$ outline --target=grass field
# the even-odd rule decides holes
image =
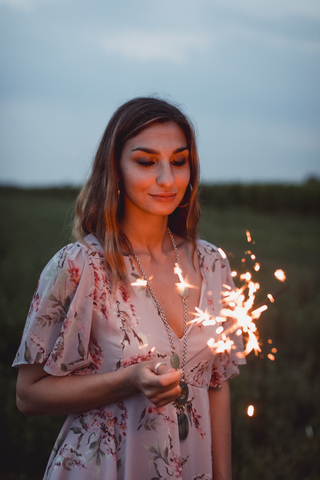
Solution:
[[[255,254],[262,267],[255,277],[261,283],[260,298],[282,286],[272,274],[279,267],[286,271],[288,291],[277,299],[261,317],[258,323],[264,358],[256,357],[251,353],[247,359],[247,365],[242,367],[240,376],[232,380],[233,452],[234,480],[320,480],[320,356],[319,352],[320,330],[320,225],[317,216],[290,212],[276,213],[261,213],[241,207],[231,206],[223,210],[212,209],[207,203],[203,211],[200,231],[202,237],[223,248],[228,255],[232,268],[241,270],[241,259],[249,247]],[[30,301],[41,271],[51,256],[61,247],[70,241],[70,224],[72,217],[74,191],[25,191],[0,189],[0,211],[2,226],[0,233],[1,274],[0,307],[1,311],[0,368],[1,377],[0,396],[2,408],[0,413],[2,446],[0,453],[0,477],[4,480],[40,480],[56,436],[63,422],[63,417],[24,418],[15,407],[15,384],[16,372],[11,365],[19,343]],[[272,347],[277,348],[276,359],[273,363],[266,356]],[[249,404],[255,405],[255,415],[249,418],[245,412]],[[250,231],[255,244],[247,244],[245,230]],[[267,340],[272,339],[272,345]]]

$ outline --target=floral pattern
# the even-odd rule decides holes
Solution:
[[[188,328],[188,345],[184,377],[189,387],[189,398],[185,410],[189,424],[189,434],[186,440],[179,441],[176,407],[172,404],[157,408],[143,395],[136,395],[119,402],[77,414],[69,415],[54,446],[45,475],[44,480],[95,480],[102,477],[111,480],[203,480],[212,480],[208,387],[219,388],[224,380],[238,374],[238,364],[245,362],[237,357],[237,351],[243,349],[241,337],[234,336],[235,348],[228,353],[218,355],[207,346],[208,339],[216,335],[214,327],[193,323]],[[44,269],[30,306],[21,344],[14,362],[15,366],[27,363],[45,363],[45,370],[53,376],[84,375],[115,371],[146,360],[155,359],[169,362],[171,351],[165,327],[158,316],[156,308],[145,287],[138,284],[131,292],[120,287],[112,296],[110,282],[104,266],[103,249],[94,236],[89,234],[84,245],[78,243],[70,244],[57,253]],[[198,240],[197,248],[203,280],[199,308],[210,315],[220,315],[223,284],[233,286],[228,263],[214,246]],[[140,276],[130,258],[126,254],[124,258],[129,276],[135,281]],[[184,342],[171,332],[177,353],[181,356]]]

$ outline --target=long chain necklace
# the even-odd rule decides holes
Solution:
[[[181,391],[180,395],[174,402],[177,409],[177,415],[179,434],[180,440],[184,440],[188,437],[189,426],[187,417],[184,411],[188,398],[188,387],[185,381],[185,367],[187,347],[187,291],[185,290],[181,292],[179,291],[183,304],[184,316],[183,343],[182,362],[181,368],[183,373],[180,380],[180,385]],[[170,359],[171,367],[177,370],[180,365],[180,359],[175,347],[172,336],[170,327],[168,323],[165,315],[155,295],[138,257],[133,250],[131,244],[128,242],[130,253],[134,258],[138,266],[141,275],[145,281],[148,290],[157,308],[157,312],[163,323],[166,329],[170,344],[172,355]],[[169,228],[166,228],[170,237],[176,258],[176,262],[181,270],[181,265],[178,250],[173,235]]]

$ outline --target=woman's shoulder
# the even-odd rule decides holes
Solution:
[[[196,243],[198,250],[206,254],[219,254],[220,250],[218,247],[211,243],[203,239],[197,239]]]
[[[75,266],[82,271],[87,264],[91,263],[95,258],[102,259],[104,258],[102,246],[96,238],[90,234],[85,237],[82,241],[77,241],[70,243],[63,247],[52,257],[44,268],[44,272],[55,270],[63,270],[67,269],[68,271]]]
[[[217,264],[220,264],[221,268],[225,269],[227,266],[229,271],[229,264],[226,253],[222,249],[205,240],[199,239],[197,241],[197,250],[200,261],[200,265],[211,265],[210,269],[214,270]]]
[[[215,245],[211,243],[206,240],[198,238],[196,242],[197,246],[199,246],[205,248],[211,248],[216,251],[219,249],[215,246]]]

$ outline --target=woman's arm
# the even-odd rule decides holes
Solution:
[[[215,389],[209,388],[209,397],[211,424],[212,448],[213,476],[213,480],[232,480],[231,453],[231,423],[229,381],[224,381],[220,389]]]
[[[43,364],[20,365],[17,383],[17,405],[20,411],[28,416],[51,414],[66,414],[80,412],[125,399],[130,396],[141,393],[157,406],[163,406],[174,401],[181,392],[179,381],[182,371],[170,370],[163,366],[158,370],[161,375],[157,375],[152,371],[157,361],[153,360],[136,364],[114,372],[88,375],[51,376],[44,371]]]

